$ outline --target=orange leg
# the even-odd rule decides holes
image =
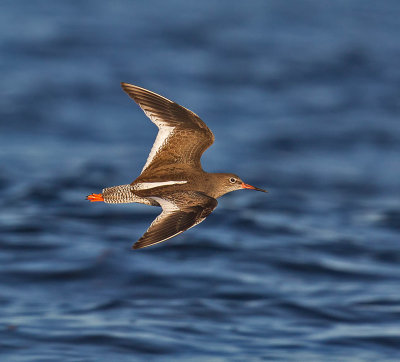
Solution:
[[[104,201],[104,199],[102,195],[103,194],[93,194],[89,195],[85,198],[91,202],[102,201]]]

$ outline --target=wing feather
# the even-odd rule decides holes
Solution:
[[[203,121],[193,112],[164,97],[140,87],[125,83],[121,83],[123,89],[141,108],[150,119],[159,129],[159,131],[142,172],[149,172],[162,165],[175,164],[185,164],[195,167],[201,167],[200,159],[203,152],[214,142],[214,136]]]
[[[203,221],[215,208],[218,204],[217,200],[202,193],[198,192],[178,192],[162,197],[152,197],[152,199],[160,204],[163,209],[162,213],[155,219],[145,233],[133,246],[134,250],[150,246],[167,240],[187,230]]]

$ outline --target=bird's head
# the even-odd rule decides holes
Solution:
[[[238,190],[245,189],[249,189],[263,192],[267,192],[266,190],[244,183],[240,177],[234,174],[226,173],[215,174],[218,175],[218,193],[215,197],[217,198],[227,193]]]

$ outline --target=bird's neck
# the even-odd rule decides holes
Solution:
[[[207,183],[209,188],[208,195],[217,199],[227,193],[226,189],[223,186],[226,181],[228,174],[222,173],[207,173]]]

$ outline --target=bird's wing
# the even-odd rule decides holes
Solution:
[[[160,204],[163,210],[161,214],[155,219],[142,237],[133,245],[133,249],[138,249],[162,242],[175,236],[202,222],[215,208],[218,204],[217,200],[200,192],[190,191],[172,193],[159,197],[149,197]]]
[[[203,121],[193,112],[166,98],[148,90],[126,83],[121,83],[123,90],[141,107],[144,112],[159,129],[158,133],[145,165],[142,170],[142,174],[163,165],[174,164],[185,164],[196,168],[201,167],[200,159],[202,154],[214,142],[214,136]]]

